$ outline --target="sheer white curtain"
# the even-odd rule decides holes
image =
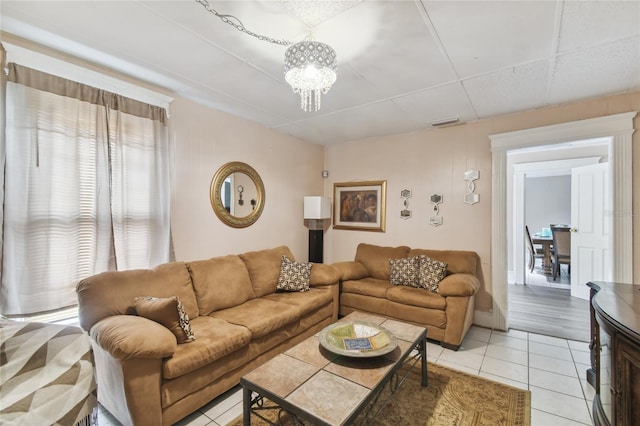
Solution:
[[[107,270],[151,267],[169,260],[169,164],[168,139],[163,110],[90,87],[15,65],[11,63],[6,95],[6,150],[2,284],[2,314],[23,315],[60,309],[78,304],[74,287],[80,279]]]
[[[119,105],[118,110],[109,109],[109,141],[111,165],[111,203],[116,264],[118,270],[144,268],[168,261],[170,250],[170,229],[169,222],[170,198],[170,169],[168,136],[167,129],[163,122],[123,112],[129,110],[123,105]],[[120,97],[116,101],[120,104],[128,101]]]

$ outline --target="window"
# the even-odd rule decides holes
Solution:
[[[4,183],[4,205],[2,283],[2,312],[6,315],[25,315],[56,310],[76,305],[75,287],[81,279],[102,271],[152,267],[170,260],[169,199],[170,181],[168,136],[163,109],[14,64],[9,64],[10,72],[6,90],[6,159]]]

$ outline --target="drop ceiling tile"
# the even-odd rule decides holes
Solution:
[[[244,66],[237,64],[232,64],[227,68],[213,69],[208,77],[199,83],[203,86],[233,97],[249,105],[292,119],[301,118],[302,114],[300,107],[299,95],[294,94],[290,87],[283,79],[279,80],[266,75],[261,71],[249,66]]]
[[[232,96],[212,90],[204,88],[195,88],[191,85],[180,89],[181,96],[214,109],[251,121],[262,124],[267,127],[275,127],[289,120],[275,114],[273,110],[266,110],[246,103]]]
[[[232,26],[223,22],[194,1],[152,1],[144,3],[145,7],[162,17],[172,26],[179,26],[193,37],[200,38],[208,44],[274,76],[282,76],[286,46],[263,41],[238,30]],[[217,12],[236,16],[249,31],[278,40],[292,40],[304,31],[304,26],[293,17],[283,13],[283,8],[279,2],[269,1],[252,2],[246,1],[216,1],[210,3]],[[211,53],[217,55],[216,51]]]
[[[369,44],[363,47],[358,55],[353,56],[349,63],[358,74],[371,83],[384,98],[442,84],[455,78],[455,74],[447,58],[443,55],[424,20],[415,2],[387,2],[375,1],[365,3],[344,13],[343,16],[357,13],[365,7],[375,7],[381,16]],[[352,21],[354,27],[358,28],[358,17],[354,16]]]
[[[322,110],[325,112],[352,108],[356,106],[370,103],[385,98],[385,97],[372,82],[365,78],[352,68],[348,62],[338,66],[337,79],[333,86],[327,94],[322,96]]]
[[[421,123],[426,128],[431,122],[438,121],[454,117],[458,117],[461,122],[465,122],[472,121],[478,118],[464,91],[460,83],[456,82],[394,98],[393,101],[417,122]]]
[[[72,40],[78,40],[83,45],[103,54],[120,58],[125,62],[157,71],[186,82],[196,82],[209,74],[210,70],[227,65],[232,57],[180,28],[172,25],[167,26],[165,20],[151,13],[134,2],[119,1],[115,2],[25,2],[18,3],[11,1],[9,6],[18,18],[17,25],[23,24],[28,33],[21,33],[19,28],[13,33],[30,39],[36,35],[28,32],[28,25],[35,25],[40,29],[59,36],[57,39],[42,37],[36,41],[53,48],[82,57],[86,52]],[[102,59],[99,54],[90,59],[97,63],[130,75],[134,72],[122,64],[114,64]],[[106,27],[96,26],[96,22],[113,22],[114,28]],[[60,6],[72,3],[72,8]]]
[[[611,43],[558,56],[553,74],[548,102],[553,103],[558,103],[632,90],[640,90],[640,35],[620,41]]]
[[[518,111],[536,108],[544,105],[548,83],[549,67],[549,60],[543,60],[527,64],[507,68],[463,81],[466,91],[479,117],[484,118],[513,111]]]
[[[512,65],[531,62],[549,56],[553,40],[556,2],[548,1],[493,1],[489,2],[451,1],[424,2],[428,14],[457,73],[462,79]]]
[[[575,49],[593,46],[640,34],[640,1],[568,1],[563,3],[562,21],[558,46],[558,52],[564,52]]]
[[[328,114],[278,127],[277,129],[312,142],[327,145],[373,137],[407,132],[418,127],[417,123],[410,119],[404,111],[391,101],[383,101],[340,112],[340,114]]]

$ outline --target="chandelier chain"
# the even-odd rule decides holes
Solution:
[[[230,25],[238,30],[258,39],[259,40],[267,42],[284,46],[288,46],[294,43],[283,39],[279,40],[266,36],[258,34],[247,29],[241,21],[235,16],[226,14],[222,14],[216,11],[210,4],[207,0],[194,0],[201,5],[210,13],[221,19],[225,23]]]

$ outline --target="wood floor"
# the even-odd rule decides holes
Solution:
[[[590,324],[589,301],[571,297],[569,288],[557,288],[539,285],[508,284],[509,328],[578,341],[588,342],[590,334]]]

